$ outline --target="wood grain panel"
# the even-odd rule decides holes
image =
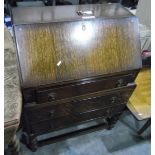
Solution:
[[[137,18],[133,17],[128,18],[116,19],[105,19],[85,20],[81,21],[39,24],[21,25],[15,26],[15,32],[18,52],[21,69],[23,84],[24,87],[37,86],[50,83],[88,77],[122,71],[136,69],[141,67],[140,46],[138,36],[138,23]]]

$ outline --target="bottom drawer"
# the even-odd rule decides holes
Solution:
[[[40,123],[31,125],[31,133],[38,135],[48,132],[52,131],[69,127],[80,124],[85,122],[92,121],[98,118],[106,118],[114,115],[118,113],[122,113],[125,107],[125,105],[118,105],[120,106],[116,106],[109,108],[102,109],[89,112],[81,114],[82,115],[72,115],[55,119],[51,120],[48,120],[41,122]]]

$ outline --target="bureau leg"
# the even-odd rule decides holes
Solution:
[[[24,133],[23,135],[22,133],[21,142],[27,146],[31,151],[35,152],[36,151],[38,147],[37,142],[37,138],[36,137],[32,135],[28,135]]]
[[[120,116],[120,114],[116,115],[110,118],[107,118],[106,120],[108,124],[108,128],[106,129],[111,130],[114,126],[115,124],[118,120]]]
[[[37,142],[37,138],[35,136],[31,136],[30,134],[29,138],[29,142],[28,146],[34,153],[36,151],[38,147]]]
[[[19,141],[16,137],[16,135],[15,135],[10,143],[9,142],[8,149],[10,150],[11,154],[12,155],[18,155],[20,151],[20,146]]]
[[[112,118],[107,118],[106,120],[108,125],[107,129],[110,130],[114,127],[114,124],[112,122]]]

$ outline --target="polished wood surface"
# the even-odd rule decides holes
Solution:
[[[73,97],[87,94],[100,91],[105,91],[116,88],[127,86],[127,84],[133,81],[134,79],[133,74],[127,74],[129,75],[124,75],[124,77],[120,76],[112,77],[107,78],[109,79],[102,79],[104,78],[97,80],[97,79],[92,80],[84,81],[79,84],[75,84],[75,85],[72,83],[69,85],[59,87],[55,88],[49,88],[49,90],[46,86],[44,89],[37,89],[36,94],[36,102],[38,103],[54,101],[63,99]]]
[[[36,137],[43,134],[58,130],[63,129],[95,120],[102,118],[106,123],[109,129],[111,129],[118,119],[122,112],[123,112],[129,98],[136,86],[133,82],[138,72],[134,70],[126,73],[123,72],[121,77],[119,78],[124,80],[127,75],[133,76],[132,80],[124,86],[124,85],[115,88],[98,91],[96,90],[92,93],[85,88],[87,90],[86,94],[75,96],[52,101],[50,102],[43,102],[39,104],[36,102],[36,98],[34,97],[35,101],[33,102],[25,103],[23,110],[24,117],[23,131],[28,134],[28,139],[25,143],[31,148],[31,150],[35,151],[40,141],[37,140]],[[64,83],[61,85],[57,85],[46,87],[40,87],[40,90],[47,92],[45,88],[52,89],[50,90],[57,88],[58,90],[71,84],[73,85],[73,89],[78,83],[82,83],[82,81],[76,81],[68,83]],[[109,76],[103,77],[94,78],[95,82],[100,79],[100,80],[104,79],[105,83],[103,85],[107,83],[110,85],[111,81],[111,77],[114,79],[119,76],[116,74],[111,74],[114,76]],[[46,144],[47,139],[40,142]],[[87,82],[91,79],[83,80]],[[81,85],[81,89],[83,89],[84,85]],[[92,83],[92,78],[91,81]],[[46,97],[46,92],[45,95]]]
[[[13,16],[13,22],[15,25],[22,24],[42,23],[56,22],[71,21],[84,20],[84,18],[82,17],[92,16],[92,18],[122,18],[132,16],[131,12],[128,11],[118,3],[116,4],[117,3],[113,4],[107,4],[101,5],[103,4],[99,4],[75,5],[56,6],[34,7],[17,7],[13,8],[12,12]],[[85,13],[82,15],[83,14],[78,14],[79,11]],[[89,12],[89,14],[86,13]]]
[[[116,105],[118,106],[113,106],[113,108],[107,108],[95,110],[91,112],[87,112],[80,115],[65,116],[65,117],[58,118],[51,120],[46,120],[37,124],[33,125],[31,125],[31,133],[38,135],[41,134],[53,131],[55,131],[66,128],[80,124],[84,123],[101,118],[105,118],[114,116],[115,114],[122,113],[125,107],[125,105]],[[115,111],[115,113],[110,112],[111,110]],[[115,110],[112,109],[115,108]]]
[[[15,32],[18,52],[22,78],[23,82],[23,87],[38,86],[40,85],[75,79],[79,79],[92,76],[135,69],[141,67],[141,63],[140,48],[138,36],[138,23],[137,18],[133,17],[121,19],[92,20],[71,22],[55,23],[41,24],[25,25],[21,25],[15,26]]]
[[[137,77],[135,83],[136,81],[137,86],[135,90],[129,100],[129,103],[127,105],[128,107],[131,111],[135,115],[137,119],[141,120],[152,117],[151,116],[151,69],[149,68],[145,68],[141,70]]]
[[[44,103],[39,101],[41,100],[46,102],[50,99],[51,101],[55,101],[62,98],[63,100],[62,96],[66,98],[68,97],[72,97],[80,95],[85,95],[89,93],[93,93],[93,91],[91,90],[98,91],[105,91],[110,90],[121,87],[126,86],[134,81],[139,71],[139,68],[138,70],[136,69],[137,70],[119,72],[117,73],[108,74],[99,76],[95,76],[88,78],[76,80],[67,81],[63,81],[58,83],[54,83],[46,85],[42,85],[42,86],[36,88],[36,87],[23,88],[23,101],[25,104],[28,103],[35,102],[40,103]],[[54,92],[54,98],[52,97],[51,99],[51,93],[53,94]],[[85,87],[87,91],[84,90]]]
[[[39,143],[36,136],[55,131],[102,118],[109,130],[116,122],[123,111],[129,98],[136,86],[134,81],[141,66],[141,62],[140,45],[138,27],[138,19],[124,8],[117,4],[107,5],[83,5],[79,6],[45,7],[18,8],[13,10],[14,32],[19,62],[19,67],[21,75],[21,83],[23,94],[24,103],[23,112],[23,130],[27,138],[25,142],[31,150],[35,151]],[[75,135],[74,133],[68,133],[64,137]],[[46,139],[40,143],[52,142]]]
[[[58,102],[60,103],[54,104],[50,103],[38,104],[39,105],[33,104],[25,106],[25,111],[27,114],[27,118],[31,124],[36,124],[36,123],[51,119],[58,118],[70,115],[71,119],[74,116],[79,116],[83,113],[90,112],[95,110],[107,108],[119,105],[126,105],[129,97],[130,97],[135,87],[131,86],[132,87],[127,87],[123,89],[118,89],[113,92],[105,93],[107,94],[102,94],[102,96],[94,96],[87,98],[86,97],[83,99],[75,99],[71,101],[65,103],[61,103],[61,101]]]

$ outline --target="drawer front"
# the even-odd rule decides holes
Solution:
[[[42,90],[37,90],[36,93],[36,97],[37,103],[49,102],[73,97],[83,95],[90,93],[91,93],[99,91],[107,90],[117,88],[124,86],[126,86],[128,83],[133,82],[134,78],[132,73],[127,75],[121,76],[111,77],[106,79],[94,80],[90,80],[79,83],[81,84],[70,85],[62,87],[50,89]]]
[[[111,116],[111,110],[115,109],[116,110],[115,114],[118,113],[122,113],[125,107],[125,105],[119,105],[112,108],[104,108],[106,109],[97,110],[90,112],[84,113],[80,115],[73,114],[73,115],[63,117],[51,120],[44,121],[37,124],[35,124],[31,125],[31,133],[38,134],[42,134],[51,131],[59,130],[65,128],[77,125],[83,123],[87,122],[92,121],[99,118],[103,118],[103,119]]]
[[[112,107],[116,105],[125,104],[127,103],[128,99],[133,91],[133,87],[129,88],[131,89],[121,89],[117,91],[112,93],[106,94],[103,96],[97,97],[93,97],[81,100],[74,100],[70,102],[59,104],[53,105],[49,103],[50,104],[37,104],[32,107],[33,106],[28,106],[25,108],[26,116],[31,124],[33,124],[37,123],[41,121],[58,118],[63,116],[74,115],[74,114],[79,115],[83,113],[84,113],[100,109],[103,109],[107,107]]]

